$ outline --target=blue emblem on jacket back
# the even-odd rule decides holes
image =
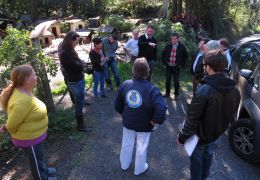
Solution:
[[[142,97],[138,91],[134,90],[129,90],[126,94],[126,101],[129,107],[134,108],[139,108],[142,104]]]

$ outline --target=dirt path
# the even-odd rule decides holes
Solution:
[[[184,119],[185,115],[186,103],[190,101],[191,97],[190,93],[186,93],[182,92],[180,100],[176,101],[167,98],[167,103],[169,107],[169,114],[166,121],[156,132],[152,133],[150,144],[148,148],[148,160],[149,168],[147,172],[138,177],[133,174],[134,162],[127,171],[121,171],[119,163],[119,156],[122,132],[121,116],[114,111],[113,103],[115,92],[108,92],[109,99],[103,99],[99,102],[93,101],[91,89],[88,93],[88,101],[92,102],[91,106],[86,107],[86,113],[87,125],[92,127],[93,132],[89,133],[78,133],[73,129],[70,135],[55,137],[50,137],[46,146],[49,165],[56,167],[58,171],[57,175],[58,179],[85,180],[114,179],[118,180],[125,179],[161,179],[165,180],[180,179],[189,179],[189,161],[184,149],[176,144],[176,137],[178,126]],[[227,136],[225,135],[218,141],[218,147],[214,156],[211,173],[209,179],[259,179],[260,175],[260,169],[259,165],[248,164],[240,159],[231,151],[227,141]],[[29,179],[30,173],[26,162],[26,158],[22,156],[22,153],[18,153],[15,157],[2,168],[0,174],[0,179]],[[71,106],[67,95],[60,106]]]

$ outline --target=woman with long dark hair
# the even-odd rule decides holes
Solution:
[[[80,37],[76,32],[72,31],[71,31],[66,34],[66,35],[63,41],[60,45],[58,50],[59,52],[60,64],[62,67],[64,76],[65,76],[67,81],[68,87],[73,96],[74,101],[75,105],[75,117],[77,121],[77,130],[87,132],[90,131],[86,129],[84,123],[83,109],[85,102],[85,91],[84,70],[83,61],[79,58],[77,53],[75,50],[75,48],[79,41],[79,37]]]

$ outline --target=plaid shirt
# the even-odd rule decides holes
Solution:
[[[174,45],[173,44],[171,52],[170,61],[168,63],[169,66],[175,66],[176,64],[175,65],[176,58],[176,54],[177,46],[178,44]]]

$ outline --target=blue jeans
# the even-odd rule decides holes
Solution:
[[[83,115],[83,110],[85,99],[85,84],[84,80],[81,80],[77,82],[68,82],[69,88],[73,95],[75,102],[75,117],[78,117]]]
[[[209,172],[211,165],[213,154],[215,147],[215,142],[212,142],[212,143],[204,145],[200,145],[198,144],[195,149],[190,158],[190,168],[191,180],[203,180],[207,178],[209,174]]]
[[[104,72],[95,71],[93,74],[94,86],[93,85],[94,96],[97,97],[98,97],[98,86],[100,86],[100,89],[101,95],[105,95],[104,86],[104,77],[105,79],[104,74]]]
[[[104,66],[105,70],[105,77],[107,85],[107,86],[111,86],[112,84],[110,77],[110,71],[109,69],[110,67],[114,75],[115,83],[116,81],[116,86],[119,87],[120,85],[120,81],[118,71],[117,65],[117,61],[113,58],[110,58],[109,61],[106,62]]]
[[[30,147],[21,148],[25,151],[26,156],[29,158],[30,168],[32,175],[35,180],[40,180],[38,179],[47,180],[48,178],[48,169],[46,164],[45,161],[43,150],[43,142],[42,142],[38,144]]]

